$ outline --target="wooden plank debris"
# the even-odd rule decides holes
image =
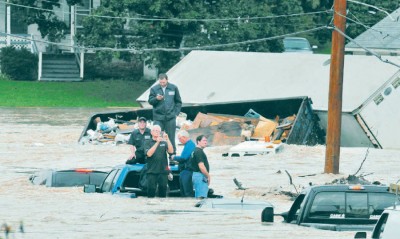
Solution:
[[[204,135],[207,137],[209,146],[235,145],[243,141],[241,134],[242,129],[240,123],[232,121],[234,122],[223,122],[217,125],[204,127],[202,128],[192,129],[188,130],[189,133],[192,140],[195,141],[196,137],[200,135]]]

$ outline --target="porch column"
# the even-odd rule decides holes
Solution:
[[[80,78],[83,79],[84,75],[84,51],[82,48],[80,51]]]
[[[38,65],[38,81],[40,81],[42,76],[42,52],[39,52],[38,55],[39,60]]]
[[[71,35],[70,33],[71,39],[71,52],[75,52],[74,45],[75,47],[74,37],[75,39],[75,32],[76,28],[75,25],[75,20],[76,16],[75,11],[76,8],[75,5],[72,5],[71,8],[71,20],[70,29]]]
[[[6,29],[7,27],[7,35],[6,42],[7,46],[10,46],[11,44],[11,8],[9,4],[8,5],[9,1],[10,0],[7,0],[6,9],[7,26]]]

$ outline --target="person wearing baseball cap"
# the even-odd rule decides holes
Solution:
[[[131,153],[131,154],[126,162],[126,164],[134,164],[138,163],[141,164],[145,164],[145,159],[144,144],[146,140],[150,140],[151,138],[151,132],[149,128],[147,128],[147,119],[144,117],[140,117],[138,120],[138,128],[134,130],[133,131],[130,136],[128,143],[130,145]]]

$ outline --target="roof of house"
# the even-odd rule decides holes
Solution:
[[[328,106],[329,81],[330,69],[330,55],[314,54],[235,52],[225,51],[193,51],[167,72],[170,82],[178,86],[183,102],[187,104],[227,102],[246,100],[271,99],[277,99],[307,96],[313,100],[313,109],[327,110]],[[346,55],[345,60],[343,83],[343,111],[349,112],[355,110],[398,73],[399,69],[391,64],[387,64],[372,56]],[[137,100],[144,107],[150,106],[147,102],[150,89],[149,87]],[[388,58],[393,61],[399,62],[398,58]]]
[[[399,8],[369,29],[364,32],[354,39],[355,41],[364,47],[372,49],[400,50],[400,8]],[[360,48],[357,44],[353,42],[349,42],[346,46],[346,51],[351,49],[349,48]]]

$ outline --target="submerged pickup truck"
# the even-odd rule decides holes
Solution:
[[[285,222],[321,229],[337,231],[359,231],[357,230],[371,231],[382,213],[388,207],[393,206],[397,198],[395,194],[390,192],[388,186],[364,185],[325,185],[323,186],[313,186],[305,190],[296,198],[289,211],[278,215],[283,217]],[[273,211],[270,210],[265,213],[273,214]],[[269,216],[263,214],[263,218]]]
[[[143,185],[143,175],[142,170],[145,164],[137,164],[131,165],[128,164],[124,165],[119,165],[114,167],[108,174],[103,181],[99,187],[93,184],[88,184],[84,185],[84,192],[88,193],[90,192],[107,193],[114,194],[125,197],[134,198],[141,196],[146,195],[145,185]],[[173,176],[172,181],[168,181],[168,196],[179,196],[180,192],[179,179],[179,171],[177,165],[170,165],[171,172]]]
[[[131,165],[127,164],[125,165],[119,165],[114,167],[108,174],[103,181],[99,187],[94,184],[88,184],[84,185],[84,192],[87,193],[107,193],[130,198],[135,198],[139,196],[147,196],[147,191],[145,187],[144,173],[143,172],[144,164],[137,164]],[[180,196],[180,192],[179,171],[178,165],[170,165],[171,173],[173,177],[171,181],[168,181],[168,188],[167,194],[169,197],[174,196]],[[215,198],[219,198],[223,196],[218,195],[214,195],[214,191],[210,188],[208,197]]]

